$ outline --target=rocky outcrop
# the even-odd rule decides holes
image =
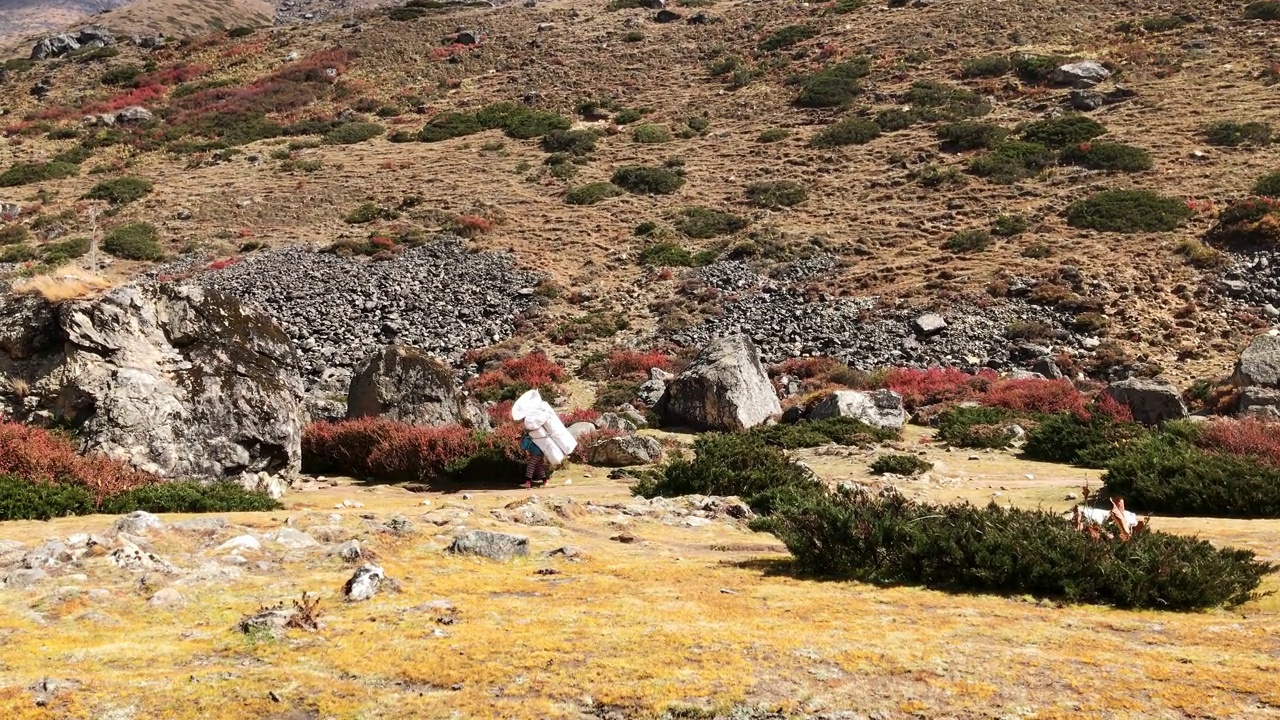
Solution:
[[[457,554],[475,555],[494,560],[504,561],[528,555],[528,538],[509,534],[477,530],[473,530],[458,536],[449,548],[450,552]]]
[[[1264,418],[1280,418],[1280,390],[1256,387],[1246,387],[1241,390],[1238,403],[1238,411],[1241,416]]]
[[[587,452],[588,464],[601,467],[628,467],[652,464],[661,461],[663,453],[661,444],[656,440],[647,436],[632,435],[604,438],[592,443]]]
[[[428,426],[462,423],[463,415],[457,386],[451,370],[440,361],[415,348],[392,344],[370,356],[352,378],[347,399],[347,418],[382,417],[394,420]]]
[[[1188,415],[1188,410],[1176,387],[1164,382],[1141,378],[1134,378],[1110,384],[1103,392],[1119,403],[1129,408],[1135,421],[1145,425],[1156,425],[1172,420],[1185,419]]]
[[[669,425],[686,426],[701,430],[735,431],[754,427],[781,413],[780,403],[752,341],[744,336],[739,335],[716,340],[705,346],[687,370],[669,382],[657,410]]]
[[[42,60],[60,57],[78,50],[104,47],[115,43],[114,35],[107,28],[95,27],[88,27],[75,34],[62,34],[43,38],[34,45],[30,57],[34,60]]]
[[[815,404],[807,415],[810,420],[819,420],[840,417],[850,418],[871,426],[889,430],[900,431],[907,420],[902,396],[890,390],[862,391],[843,390],[830,393]]]
[[[73,427],[83,446],[166,477],[231,478],[247,472],[292,473],[299,469],[301,432],[306,420],[301,404],[302,387],[291,342],[277,325],[223,294],[193,286],[122,286],[98,298],[54,304],[32,297],[0,296],[0,371],[27,383],[25,397],[11,401],[11,413],[26,422]]]

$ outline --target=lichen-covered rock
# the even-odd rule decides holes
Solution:
[[[393,344],[385,347],[366,359],[353,376],[347,398],[347,418],[379,417],[428,426],[460,423],[464,419],[457,387],[450,369],[440,361],[415,348]]]
[[[890,430],[901,430],[906,420],[906,416],[902,396],[890,390],[862,391],[845,390],[833,392],[824,397],[808,412],[809,420],[819,420],[840,417],[850,418],[874,427]]]
[[[587,459],[589,464],[601,467],[628,467],[644,465],[660,462],[663,455],[661,444],[654,439],[646,436],[633,435],[604,438],[595,442],[588,448]]]
[[[449,548],[450,552],[457,554],[475,555],[498,561],[506,561],[518,556],[528,556],[528,538],[526,537],[494,532],[473,530],[458,536]]]
[[[1234,384],[1240,387],[1252,387],[1280,389],[1280,336],[1265,334],[1255,338],[1243,352],[1237,362],[1232,380]]]
[[[355,602],[368,600],[375,596],[385,578],[385,573],[381,567],[373,564],[366,564],[355,571],[352,577],[345,584],[343,590],[344,597],[347,601]]]
[[[760,425],[770,418],[781,414],[781,406],[754,344],[745,336],[737,335],[713,341],[706,346],[685,372],[668,383],[658,409],[667,424],[704,430],[739,431]]]
[[[1172,420],[1185,419],[1188,415],[1188,410],[1176,387],[1168,383],[1142,378],[1134,378],[1110,384],[1103,392],[1119,403],[1129,408],[1135,421],[1145,425],[1155,425]]]
[[[26,380],[31,388],[24,403],[12,411],[25,421],[75,427],[83,448],[129,462],[140,469],[168,477],[231,478],[245,472],[296,473],[300,465],[302,428],[305,423],[301,382],[292,343],[276,324],[226,295],[191,285],[122,286],[98,298],[52,303],[32,297],[0,299],[0,372]]]

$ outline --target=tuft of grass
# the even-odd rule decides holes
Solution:
[[[790,48],[805,40],[815,37],[818,33],[817,29],[808,25],[791,25],[779,29],[758,44],[758,49],[763,52],[772,52]]]
[[[115,257],[128,260],[153,261],[162,260],[165,256],[159,242],[159,234],[155,226],[145,222],[133,222],[114,229],[103,238],[102,247],[105,252]]]
[[[983,57],[973,58],[963,62],[961,72],[962,76],[966,78],[989,77],[997,77],[1005,75],[1013,70],[1013,62],[1007,55],[988,55]]]
[[[667,242],[650,244],[642,249],[638,257],[641,264],[649,266],[668,267],[701,267],[709,264],[716,259],[717,254],[712,251],[692,253],[678,244]]]
[[[747,200],[753,205],[760,208],[773,209],[795,206],[805,201],[808,197],[808,193],[804,186],[792,181],[763,181],[754,183],[748,186],[746,190]]]
[[[371,202],[365,202],[353,209],[345,218],[345,222],[349,224],[365,224],[381,220],[393,220],[399,218],[399,212],[393,209],[380,206]]]
[[[761,132],[756,141],[763,144],[768,144],[782,141],[790,136],[790,132],[784,128],[770,128]]]
[[[1206,138],[1210,144],[1217,146],[1237,147],[1247,145],[1264,146],[1270,144],[1272,140],[1272,129],[1269,124],[1261,122],[1253,122],[1219,121],[1209,125],[1205,131]]]
[[[642,124],[635,127],[632,131],[632,137],[635,142],[645,144],[656,144],[670,142],[673,138],[670,132],[665,126],[653,124]]]
[[[1113,190],[1098,193],[1087,199],[1078,201],[1069,206],[1066,212],[1067,222],[1072,227],[1102,231],[1128,233],[1171,231],[1183,225],[1192,213],[1184,202],[1146,190]]]
[[[324,134],[322,138],[322,143],[330,145],[347,145],[360,143],[380,136],[386,131],[379,123],[365,122],[352,122],[340,125]]]
[[[690,238],[699,239],[707,239],[735,233],[745,228],[749,224],[747,220],[734,214],[703,207],[688,207],[680,211],[680,217],[675,223],[675,229]]]

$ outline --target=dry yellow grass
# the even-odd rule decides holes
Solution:
[[[51,301],[62,301],[89,297],[116,286],[120,280],[107,277],[73,266],[68,265],[60,267],[50,272],[15,282],[11,287],[11,291],[18,294],[37,294]]]

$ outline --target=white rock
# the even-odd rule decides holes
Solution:
[[[217,552],[228,552],[244,550],[261,550],[261,545],[259,540],[251,535],[241,535],[227,541],[214,550]]]
[[[288,528],[276,532],[273,538],[275,542],[285,547],[292,549],[304,549],[318,546],[320,544],[315,539],[306,533]]]
[[[182,604],[186,600],[180,592],[173,588],[164,588],[155,593],[148,601],[148,605],[155,607],[170,607]]]

